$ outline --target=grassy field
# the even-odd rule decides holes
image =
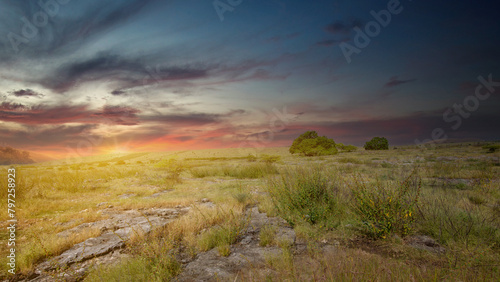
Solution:
[[[443,144],[429,150],[403,146],[384,151],[359,151],[319,157],[305,157],[290,155],[287,148],[202,150],[177,152],[117,154],[16,166],[17,178],[16,213],[19,220],[17,235],[17,272],[27,273],[45,258],[59,254],[74,244],[99,234],[99,229],[66,238],[58,238],[57,233],[83,223],[104,219],[99,203],[105,202],[119,210],[138,208],[188,206],[206,197],[217,205],[217,209],[196,210],[144,238],[139,236],[129,244],[133,258],[111,268],[96,270],[106,274],[109,280],[121,281],[124,272],[133,281],[160,281],[172,278],[182,270],[170,251],[181,247],[193,254],[217,247],[221,255],[228,255],[230,245],[238,239],[238,234],[245,222],[244,209],[256,203],[261,211],[284,218],[295,230],[299,239],[307,245],[307,254],[297,256],[285,250],[281,258],[269,258],[268,265],[280,275],[275,280],[329,280],[333,281],[371,279],[407,281],[412,280],[494,280],[500,277],[500,152],[490,152],[478,143],[462,144]],[[445,251],[430,251],[413,247],[410,241],[421,235],[432,237]],[[334,253],[323,255],[316,250],[322,242],[334,242],[338,247]],[[7,247],[1,247],[0,252],[2,275],[7,271]],[[273,243],[273,231],[267,228],[262,235],[264,244]],[[0,180],[4,188],[7,183],[7,165],[0,168]],[[1,231],[0,246],[6,246],[8,233]],[[6,230],[7,213],[1,212],[2,230]],[[155,198],[147,197],[164,190],[172,190]],[[1,200],[0,209],[6,212],[8,203]],[[0,196],[7,199],[7,189],[1,189]],[[255,277],[250,270],[240,278]],[[91,273],[87,280],[96,280],[97,274]],[[124,194],[135,194],[128,198],[118,197]]]

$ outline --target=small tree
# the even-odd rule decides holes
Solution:
[[[388,140],[384,137],[374,137],[369,141],[365,143],[364,148],[366,150],[387,150],[389,149]]]
[[[308,131],[296,138],[288,151],[293,154],[298,153],[307,156],[334,155],[338,152],[336,145],[333,139],[330,139],[324,136],[318,138],[318,134],[314,131]]]
[[[289,151],[291,154],[300,153],[299,146],[299,144],[303,141],[307,139],[313,139],[318,138],[318,134],[314,131],[307,131],[295,139],[292,145],[289,149]]]

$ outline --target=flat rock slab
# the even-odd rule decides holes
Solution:
[[[31,281],[50,281],[49,276],[46,272],[57,269],[61,269],[112,253],[112,252],[125,246],[125,242],[134,234],[147,234],[154,228],[161,227],[174,220],[181,215],[186,213],[191,209],[188,207],[181,207],[177,208],[154,208],[142,210],[130,210],[123,212],[106,210],[104,213],[110,216],[108,219],[98,221],[90,223],[85,223],[56,234],[61,237],[66,237],[71,236],[92,228],[97,228],[102,232],[100,236],[88,239],[75,245],[58,256],[52,258],[38,265],[36,272],[39,276]],[[83,276],[90,264],[86,267],[76,267],[78,273]],[[111,258],[119,256],[111,256],[107,255]]]

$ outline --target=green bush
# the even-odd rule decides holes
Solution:
[[[268,185],[268,191],[275,207],[282,217],[294,226],[298,221],[305,221],[311,224],[322,223],[326,225],[331,225],[332,221],[339,213],[337,202],[337,190],[333,185],[331,175],[327,175],[320,167],[314,167],[312,168],[306,168],[286,169],[280,173],[280,177],[276,178],[270,179]]]
[[[324,136],[318,138],[318,134],[314,131],[307,131],[295,139],[292,145],[288,151],[292,154],[299,153],[306,156],[313,156],[332,155],[338,153],[334,140],[328,138]]]
[[[364,148],[366,150],[388,150],[389,148],[388,140],[384,137],[374,137],[369,141],[365,143]]]
[[[412,229],[412,225],[415,219],[415,214],[414,209],[417,203],[420,192],[420,179],[418,179],[412,174],[400,184],[393,188],[379,184],[369,187],[360,181],[355,181],[355,185],[352,190],[354,201],[354,211],[359,217],[362,223],[362,231],[369,236],[373,238],[384,238],[389,234],[393,233],[401,235],[403,237],[409,234]]]

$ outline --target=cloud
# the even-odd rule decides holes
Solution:
[[[0,121],[16,122],[23,124],[59,124],[71,122],[79,122],[89,117],[90,113],[85,106],[76,106],[60,105],[51,107],[42,105],[32,106],[27,106],[20,104],[10,103],[4,102],[0,107]]]
[[[110,94],[117,96],[126,94],[126,92],[122,90],[113,90]]]
[[[19,89],[21,90],[17,90],[9,92],[10,94],[15,96],[18,97],[33,97],[42,98],[46,95],[44,95],[35,91],[31,89]]]
[[[97,137],[90,132],[97,127],[97,125],[91,124],[84,124],[82,125],[67,125],[29,126],[23,126],[18,129],[9,129],[4,127],[0,127],[0,138],[7,144],[11,144],[17,147],[32,148],[53,148],[68,145],[75,141],[75,137],[84,136],[90,138]]]
[[[328,33],[337,34],[343,34],[350,33],[354,27],[360,27],[364,24],[361,20],[357,20],[345,21],[337,20],[328,25],[324,28]]]
[[[389,79],[389,81],[383,86],[386,87],[394,87],[399,85],[404,84],[411,82],[416,81],[416,79],[402,80],[398,79],[398,76],[394,76]]]
[[[2,102],[0,105],[0,118],[2,113],[3,112],[7,112],[20,111],[27,110],[30,108],[20,103]]]
[[[93,113],[91,117],[96,117],[105,119],[106,121],[114,124],[123,125],[138,125],[137,115],[141,111],[132,107],[122,106],[105,106],[101,111]]]
[[[88,105],[61,105],[53,106],[41,105],[27,106],[22,104],[16,103],[3,102],[0,106],[0,121],[13,122],[28,125],[57,124],[75,123],[96,124],[136,125],[138,122],[137,114],[141,111],[132,107],[122,106],[105,106],[98,110],[90,110]]]
[[[66,4],[59,4],[57,12],[49,17],[46,24],[37,29],[37,36],[19,46],[20,52],[24,57],[38,58],[42,55],[71,54],[99,35],[114,28],[118,27],[128,20],[137,15],[146,7],[157,0],[142,0],[108,1],[104,6],[102,1],[90,0],[85,2],[71,1]],[[24,17],[31,21],[33,16],[44,11],[37,3],[46,1],[2,1],[2,8],[10,12],[2,14],[2,23],[0,30],[4,34],[12,33],[23,37],[22,29],[23,23],[20,19]],[[8,60],[17,60],[11,54],[15,54],[8,36],[1,36],[0,43],[5,46],[0,53],[0,58]],[[78,13],[72,12],[78,10]]]
[[[204,66],[178,65],[170,65],[160,66],[158,63],[154,68],[142,58],[125,58],[117,55],[106,53],[100,53],[91,58],[83,60],[71,62],[62,66],[40,81],[42,85],[58,92],[64,92],[80,84],[89,82],[106,80],[119,84],[120,89],[115,89],[111,94],[118,95],[125,94],[123,89],[160,83],[164,81],[187,80],[197,79],[206,77],[210,67]]]

